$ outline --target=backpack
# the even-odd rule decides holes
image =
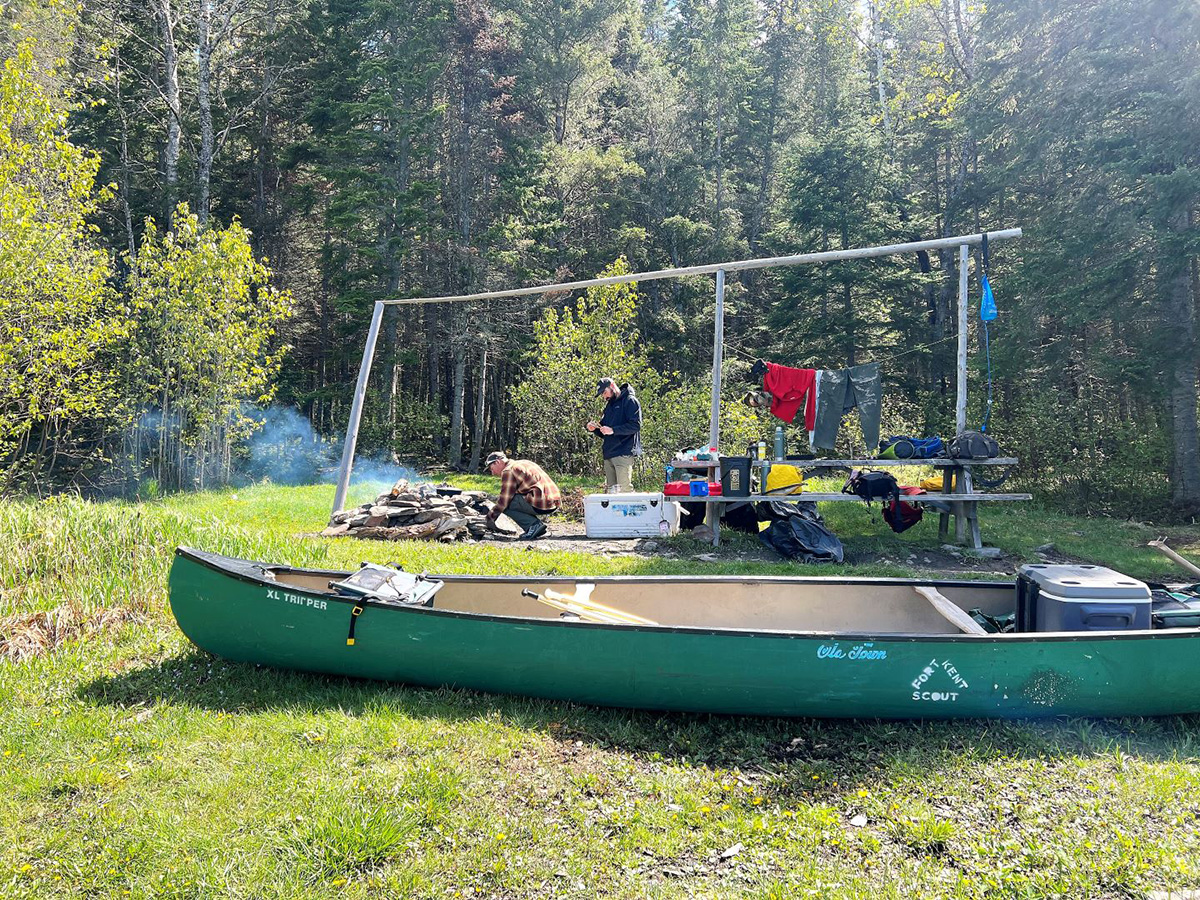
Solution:
[[[895,478],[886,472],[853,470],[842,488],[842,493],[851,494],[859,497],[868,503],[874,499],[893,499],[899,497],[899,489]]]
[[[940,456],[944,451],[944,446],[940,437],[916,438],[905,436],[892,436],[880,441],[878,458],[891,459],[928,459]]]
[[[901,533],[921,521],[923,514],[922,506],[916,504],[905,502],[897,498],[893,498],[883,504],[883,518],[895,533]],[[909,496],[923,493],[922,489],[915,487],[899,487],[900,494]]]
[[[1000,449],[998,443],[989,435],[976,431],[967,431],[958,435],[949,442],[946,451],[948,457],[954,459],[985,459],[1000,456]]]

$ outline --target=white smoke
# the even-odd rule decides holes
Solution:
[[[307,418],[291,407],[274,406],[266,409],[246,409],[245,414],[260,423],[254,434],[246,443],[247,461],[239,470],[240,480],[253,482],[268,479],[274,483],[290,485],[336,483],[342,454],[343,440],[326,440],[316,432]],[[351,484],[381,483],[390,486],[403,477],[417,482],[422,479],[414,469],[384,458],[363,456],[356,456],[352,469]]]

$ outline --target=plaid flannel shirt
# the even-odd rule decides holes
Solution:
[[[493,520],[506,510],[516,494],[523,494],[534,509],[544,512],[550,512],[558,509],[561,503],[561,496],[559,488],[541,467],[532,461],[524,460],[511,460],[501,474],[501,491],[496,505],[489,517]]]

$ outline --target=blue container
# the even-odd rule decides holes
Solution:
[[[709,486],[707,481],[699,480],[693,480],[689,487],[691,496],[709,496]]]

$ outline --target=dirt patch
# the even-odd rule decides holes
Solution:
[[[551,521],[547,536],[535,541],[505,541],[530,552],[551,552],[564,551],[613,556],[685,560],[701,562],[753,562],[782,563],[781,557],[756,543],[747,544],[746,539],[722,540],[720,547],[713,547],[710,541],[693,538],[688,533],[666,538],[588,539],[583,522]],[[956,574],[978,573],[1011,575],[1019,561],[1009,556],[990,558],[973,556],[965,549],[947,547],[935,550],[912,550],[906,545],[897,544],[894,553],[879,553],[875,550],[847,551],[845,562],[852,565],[889,564],[933,573]],[[731,533],[724,529],[723,536]]]
[[[778,562],[780,558],[764,548],[749,550],[744,547],[725,544],[715,549],[710,542],[695,539],[687,533],[666,538],[654,537],[621,539],[615,538],[588,538],[583,522],[555,520],[549,523],[548,533],[542,538],[534,541],[519,541],[514,539],[507,542],[533,552],[557,552],[561,551],[596,554],[608,556],[633,556],[645,558],[692,559],[703,561],[755,561]]]
[[[927,550],[923,549],[915,550],[899,546],[894,554],[880,554],[866,551],[846,553],[845,563],[862,565],[869,564],[890,564],[918,570],[927,570],[931,572],[955,574],[978,573],[1012,574],[1016,565],[1014,558],[1002,555],[995,558],[974,556],[966,548]]]

